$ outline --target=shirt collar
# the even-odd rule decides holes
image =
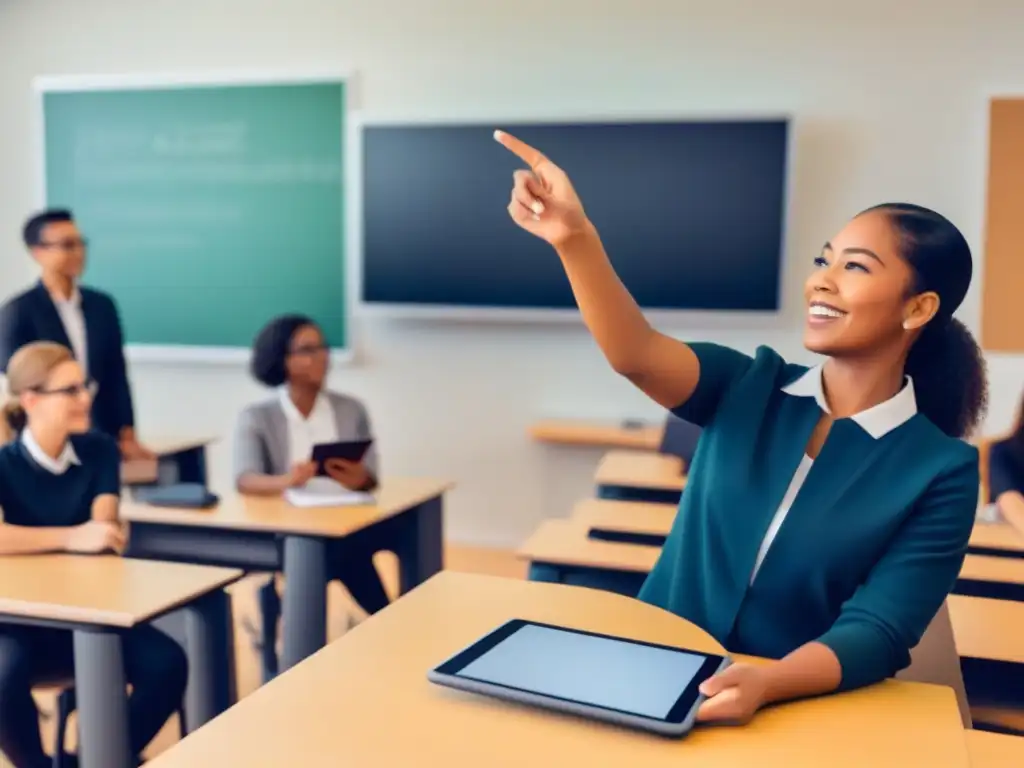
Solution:
[[[53,302],[56,306],[69,306],[75,308],[80,308],[82,299],[81,292],[77,284],[73,284],[71,293],[67,299],[60,298],[51,292],[43,285],[44,289],[50,297]]]
[[[851,419],[876,440],[910,420],[917,412],[916,398],[912,379],[908,376],[904,387],[893,397],[870,408],[853,415]],[[823,366],[820,364],[809,369],[795,380],[781,389],[786,394],[805,397],[813,397],[821,409],[826,413],[830,412],[825,398],[822,380]]]
[[[30,428],[26,427],[22,432],[21,439],[22,443],[35,463],[47,471],[55,475],[62,475],[73,465],[80,465],[81,462],[70,441],[66,441],[63,449],[56,459],[48,455],[41,447],[34,437]]]
[[[326,404],[326,399],[322,391],[318,394],[308,418],[300,412],[291,399],[287,386],[286,385],[279,388],[279,396],[282,407],[288,419],[304,423],[313,418]]]

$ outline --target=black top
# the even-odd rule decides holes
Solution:
[[[39,527],[61,527],[78,525],[90,521],[93,501],[100,495],[120,493],[120,456],[116,442],[107,435],[94,431],[86,434],[71,436],[70,442],[76,458],[62,474],[56,474],[36,461],[21,438],[0,447],[0,506],[5,524]]]
[[[81,308],[85,322],[89,376],[100,385],[91,409],[94,427],[117,438],[122,428],[133,425],[133,405],[124,356],[124,339],[116,305],[110,295],[80,286]],[[43,284],[39,283],[32,288],[12,298],[0,308],[0,369],[5,373],[11,356],[21,347],[31,342],[48,341],[72,347],[54,302]]]
[[[1024,493],[1024,455],[1015,451],[1012,439],[1008,439],[993,444],[990,449],[989,466],[989,478],[990,500],[995,502],[1001,494],[1012,491]]]

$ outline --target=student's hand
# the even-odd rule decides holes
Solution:
[[[514,172],[514,185],[508,210],[513,220],[523,229],[557,247],[576,235],[588,231],[589,225],[582,204],[566,174],[539,151],[511,135],[497,130],[494,138],[527,164],[531,170],[522,170]]]
[[[292,488],[304,485],[317,474],[317,463],[313,461],[307,461],[298,463],[292,466],[285,478],[287,487]]]
[[[157,455],[154,452],[143,446],[133,437],[123,437],[119,442],[120,454],[125,461],[156,459]]]
[[[100,521],[90,521],[69,529],[66,544],[67,551],[74,553],[90,554],[99,553],[111,550],[119,554],[123,553],[127,544],[127,529],[123,524],[119,523]]]
[[[722,672],[706,680],[700,687],[700,692],[708,697],[698,709],[697,718],[698,722],[729,722],[741,724],[748,722],[766,702],[767,684],[764,668],[749,664],[737,663],[728,667]]]
[[[361,462],[354,462],[336,458],[326,460],[325,469],[330,477],[350,490],[359,490],[365,488],[369,483],[371,478],[369,472]]]

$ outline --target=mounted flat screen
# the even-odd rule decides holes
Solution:
[[[765,120],[555,124],[407,124],[365,125],[362,134],[362,302],[404,307],[545,310],[572,310],[575,302],[560,261],[550,246],[518,228],[507,214],[513,172],[522,164],[492,138],[495,127],[503,128],[537,147],[569,174],[623,281],[643,308],[661,310],[773,311],[779,307],[786,195],[788,124],[784,119]]]

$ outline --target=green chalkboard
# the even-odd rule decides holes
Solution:
[[[72,209],[90,245],[84,283],[111,293],[119,305],[128,344],[209,348],[248,347],[261,325],[280,312],[303,312],[318,320],[333,348],[347,348],[343,196],[345,92],[344,81],[301,83],[42,90],[46,203]]]

